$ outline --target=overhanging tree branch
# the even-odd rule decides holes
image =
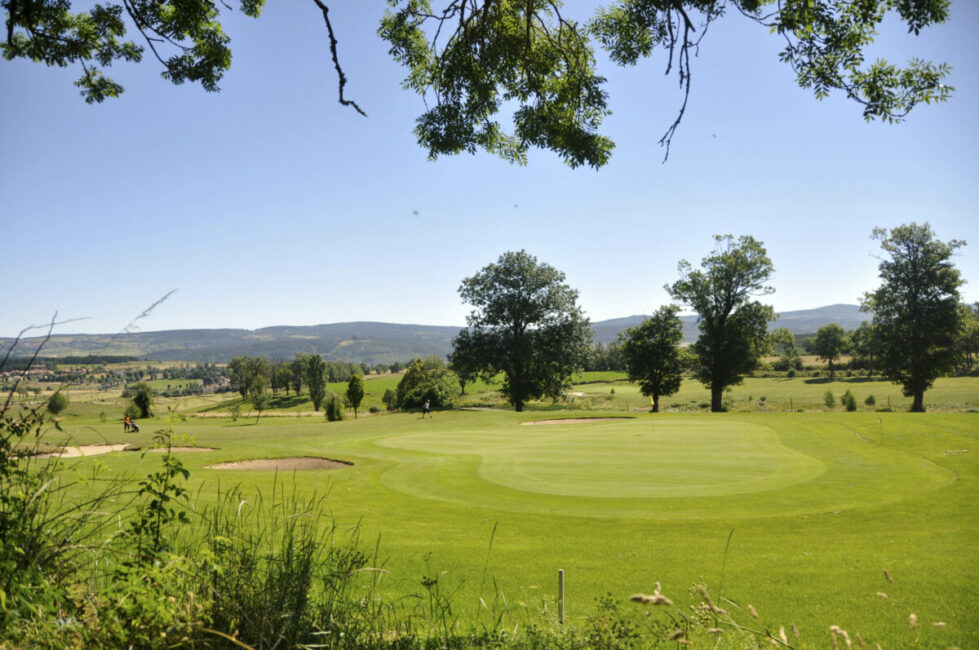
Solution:
[[[331,57],[335,67],[338,77],[338,100],[341,105],[352,107],[362,116],[367,117],[367,115],[356,102],[345,98],[344,93],[344,88],[347,82],[346,76],[338,60],[337,47],[337,42],[329,16],[329,7],[320,0],[313,0],[316,5],[320,8],[327,28],[330,42],[330,47]]]

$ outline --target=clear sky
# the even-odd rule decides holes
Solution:
[[[524,249],[564,272],[592,321],[650,312],[669,300],[662,285],[675,281],[680,258],[696,263],[712,249],[712,234],[749,234],[764,242],[776,269],[770,301],[778,311],[854,302],[878,284],[872,228],[928,221],[941,239],[967,240],[955,262],[966,280],[964,299],[979,301],[979,2],[954,0],[950,22],[914,38],[899,28],[885,31],[872,51],[901,63],[913,56],[952,64],[955,94],[950,103],[919,107],[901,126],[863,122],[860,107],[836,96],[820,102],[795,85],[793,72],[777,60],[780,40],[734,13],[714,23],[695,60],[690,104],[666,165],[658,141],[682,100],[674,77],[664,78],[664,54],[632,69],[604,66],[613,111],[603,131],[617,142],[611,163],[601,170],[567,168],[551,152],[532,151],[527,167],[512,166],[486,153],[429,160],[411,132],[423,101],[400,87],[403,71],[374,33],[385,2],[332,2],[348,93],[369,113],[366,119],[339,105],[323,19],[311,2],[272,2],[258,21],[235,15],[225,20],[235,58],[218,94],[162,81],[149,55],[141,65],[118,64],[110,72],[128,88],[122,98],[89,107],[72,84],[80,71],[0,60],[0,277],[0,337],[52,318],[85,318],[59,327],[57,332],[118,332],[142,310],[174,288],[178,291],[138,324],[144,330],[316,324],[359,320],[463,326],[468,310],[456,293],[460,282],[508,250]]]

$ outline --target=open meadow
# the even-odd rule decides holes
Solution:
[[[654,593],[657,582],[676,607],[653,615],[678,616],[704,599],[693,588],[700,583],[745,626],[775,631],[784,626],[796,647],[831,647],[830,625],[884,647],[979,647],[979,538],[979,413],[979,379],[944,378],[926,396],[929,414],[895,412],[908,404],[897,387],[886,382],[751,378],[728,394],[733,412],[709,414],[701,411],[706,391],[691,381],[662,405],[669,411],[652,415],[636,387],[614,376],[593,376],[573,389],[574,402],[539,404],[522,413],[476,406],[422,418],[416,413],[363,413],[359,418],[330,423],[297,400],[280,411],[232,419],[228,414],[229,397],[195,397],[156,404],[158,414],[170,406],[172,415],[141,421],[141,434],[125,434],[109,397],[73,400],[59,432],[49,431],[47,440],[68,436],[74,444],[128,443],[146,446],[153,430],[171,427],[174,444],[212,448],[202,452],[174,452],[190,474],[187,484],[197,510],[216,503],[231,486],[240,486],[244,510],[268,501],[275,492],[326,495],[323,527],[336,526],[336,536],[377,553],[379,594],[393,601],[432,597],[434,587],[449,605],[448,618],[457,626],[502,626],[518,635],[529,627],[557,625],[557,570],[565,570],[567,627],[583,626],[603,617],[623,617],[642,627],[646,609],[627,600],[636,592]],[[65,461],[66,472],[143,476],[159,466],[160,456],[128,451]],[[213,469],[212,465],[244,460],[312,456],[352,463],[340,468],[293,471]],[[839,395],[849,387],[861,406],[856,414],[824,407],[823,396],[828,389]],[[383,377],[368,381],[367,410],[397,378]],[[473,405],[494,402],[489,387],[480,386],[465,399]],[[891,402],[894,412],[877,412],[863,402],[872,393],[879,409]],[[740,647],[746,639],[735,636],[727,647]],[[540,424],[538,420],[596,419]]]

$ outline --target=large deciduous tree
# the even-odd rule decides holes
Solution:
[[[489,379],[502,372],[504,380],[501,392],[518,411],[522,411],[526,401],[543,397],[558,399],[569,384],[570,377],[582,367],[589,352],[591,333],[590,326],[577,303],[578,293],[565,284],[565,274],[522,251],[506,252],[496,262],[485,267],[474,276],[464,279],[459,289],[463,301],[475,307],[467,318],[467,329],[462,330],[453,343],[453,358],[467,358],[472,367]]]
[[[911,223],[888,230],[880,228],[873,229],[873,238],[879,240],[885,255],[880,259],[879,270],[882,283],[875,291],[865,294],[860,309],[873,312],[873,324],[878,353],[878,362],[883,374],[896,383],[901,384],[905,395],[913,398],[911,411],[924,412],[923,395],[937,377],[954,369],[957,358],[955,343],[961,329],[961,316],[959,308],[959,288],[963,282],[951,259],[956,249],[965,245],[964,241],[939,242],[928,224]]]
[[[660,53],[667,73],[676,75],[681,89],[676,117],[660,141],[667,149],[686,109],[693,78],[693,56],[714,22],[723,16],[757,23],[760,34],[773,33],[785,43],[779,58],[793,68],[798,85],[812,90],[819,100],[835,90],[862,106],[864,118],[899,122],[916,104],[947,100],[953,88],[943,84],[950,67],[912,58],[904,69],[880,59],[868,64],[863,57],[882,22],[894,16],[913,33],[949,18],[949,0],[614,0],[564,4],[555,0],[502,1],[498,0],[391,0],[377,33],[388,43],[391,56],[408,69],[404,85],[425,97],[425,112],[416,120],[415,136],[431,157],[483,149],[511,161],[524,162],[531,146],[552,150],[571,165],[605,165],[615,144],[598,130],[609,111],[605,80],[597,66],[596,44],[614,64],[628,66]],[[241,0],[232,4],[210,0],[110,0],[74,11],[71,0],[0,0],[6,15],[6,39],[0,41],[0,51],[6,59],[22,58],[62,67],[75,64],[83,72],[76,82],[87,102],[99,102],[122,93],[124,88],[101,70],[117,61],[140,62],[147,48],[162,67],[162,76],[174,83],[195,82],[214,92],[231,63],[230,39],[221,25],[222,13],[237,7],[248,16],[258,17],[265,0]],[[342,69],[327,0],[312,0],[309,9],[322,15],[331,59],[338,76],[338,101],[364,115],[360,105],[345,96],[346,77]],[[500,115],[510,116],[512,127],[503,124]]]
[[[675,394],[679,389],[682,379],[682,368],[679,347],[683,337],[683,326],[678,314],[680,308],[672,304],[661,308],[637,327],[630,328],[620,336],[621,344],[620,348],[626,364],[630,381],[639,382],[642,394],[652,398],[652,412],[659,412],[659,397]]]
[[[849,341],[844,329],[836,323],[830,323],[818,329],[817,333],[812,342],[812,347],[817,357],[827,361],[830,378],[834,377],[834,361],[849,349]]]
[[[727,387],[741,383],[743,375],[756,367],[759,358],[770,348],[771,341],[767,334],[767,324],[776,317],[772,307],[756,301],[751,297],[771,294],[775,290],[766,285],[773,272],[773,266],[762,244],[749,236],[741,236],[736,241],[732,235],[715,236],[715,251],[701,261],[702,270],[694,270],[686,259],[679,263],[681,279],[665,288],[674,299],[688,305],[697,313],[700,335],[691,348],[696,357],[694,375],[711,390],[711,411],[723,411],[723,392]]]

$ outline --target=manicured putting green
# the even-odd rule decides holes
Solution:
[[[776,429],[754,420],[678,417],[525,427],[516,422],[493,431],[444,429],[390,435],[373,442],[378,447],[406,452],[407,456],[387,456],[399,462],[381,477],[386,486],[417,497],[519,512],[559,513],[574,516],[629,516],[645,518],[695,518],[730,515],[769,516],[823,512],[890,502],[945,485],[953,477],[937,466],[875,444],[842,428],[802,419],[793,428],[783,418]]]
[[[522,429],[518,435],[479,450],[482,458],[476,473],[484,480],[502,486],[527,492],[571,496],[641,498],[711,496],[772,490],[815,478],[826,469],[818,460],[782,445],[777,434],[771,429],[751,423],[673,419],[638,426],[628,421],[584,423]],[[433,436],[414,434],[387,443],[400,447],[435,452],[444,449],[445,434]]]

